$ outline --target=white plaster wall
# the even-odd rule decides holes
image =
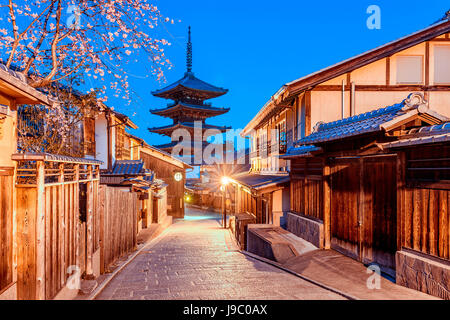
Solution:
[[[10,167],[15,166],[15,162],[11,159],[11,155],[17,151],[17,128],[17,112],[9,110],[9,114],[0,125],[0,166],[5,166]]]
[[[104,162],[100,167],[102,169],[106,169],[108,165],[107,160],[108,162],[108,156],[107,152],[108,148],[107,131],[107,121],[104,114],[100,114],[98,118],[96,119],[95,124],[95,130],[96,152],[96,159]]]

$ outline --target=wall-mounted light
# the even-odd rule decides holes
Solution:
[[[180,172],[176,172],[174,175],[174,177],[175,181],[179,182],[180,181],[183,179],[183,174]]]

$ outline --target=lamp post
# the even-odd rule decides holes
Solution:
[[[227,185],[229,184],[230,180],[228,177],[224,176],[221,179],[221,185],[220,189],[222,192],[222,210],[223,220],[223,224],[222,224],[224,228],[227,228],[226,217],[226,197]]]

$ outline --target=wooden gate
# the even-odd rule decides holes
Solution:
[[[138,194],[134,192],[130,192],[119,188],[101,185],[99,189],[100,201],[99,199],[100,231],[101,246],[100,257],[100,270],[102,274],[108,271],[109,266],[119,258],[125,254],[135,249],[137,245],[137,219],[139,214],[138,205]]]
[[[0,294],[10,286],[13,282],[13,207],[13,184],[14,168],[10,168],[0,167]]]
[[[18,162],[16,178],[16,186],[17,258],[17,288],[18,299],[32,300],[37,299],[52,299],[65,288],[70,275],[76,276],[85,271],[90,276],[93,272],[93,254],[99,247],[98,234],[97,199],[99,176],[99,161],[46,154],[15,154],[12,159]],[[87,184],[86,207],[86,217],[80,217],[80,206],[79,191],[82,184]]]
[[[360,170],[360,163],[358,158],[335,159],[331,170],[331,247],[336,250],[355,259],[359,259],[360,244],[359,229],[359,222]]]
[[[361,219],[363,228],[361,231],[361,256],[363,263],[375,263],[386,269],[395,270],[395,255],[397,248],[397,192],[396,169],[396,156],[388,156],[386,157],[368,157],[363,159],[363,188],[361,206]]]
[[[370,157],[335,159],[331,171],[331,247],[366,264],[375,263],[387,271],[395,270],[395,253],[397,249],[396,218],[397,189],[396,176],[396,156],[374,156]]]

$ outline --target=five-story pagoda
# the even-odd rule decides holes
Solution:
[[[194,153],[194,148],[199,146],[203,150],[207,145],[205,134],[205,130],[215,129],[216,132],[224,133],[232,127],[221,126],[217,126],[205,123],[205,119],[223,114],[229,111],[229,108],[222,108],[212,107],[210,103],[205,103],[204,101],[224,95],[228,90],[207,83],[195,77],[192,71],[192,54],[191,31],[189,26],[187,49],[187,70],[183,78],[175,82],[160,90],[152,92],[154,96],[173,100],[173,102],[168,104],[166,108],[149,110],[151,113],[157,115],[173,119],[172,124],[166,126],[149,128],[150,132],[161,134],[171,137],[174,130],[181,129],[187,130],[191,137],[191,141],[184,141],[180,143],[189,144],[191,152],[191,157]],[[160,149],[170,153],[175,146],[181,141],[171,141],[170,143],[154,146]],[[198,135],[199,130],[193,130],[199,127],[200,123],[202,135]]]

